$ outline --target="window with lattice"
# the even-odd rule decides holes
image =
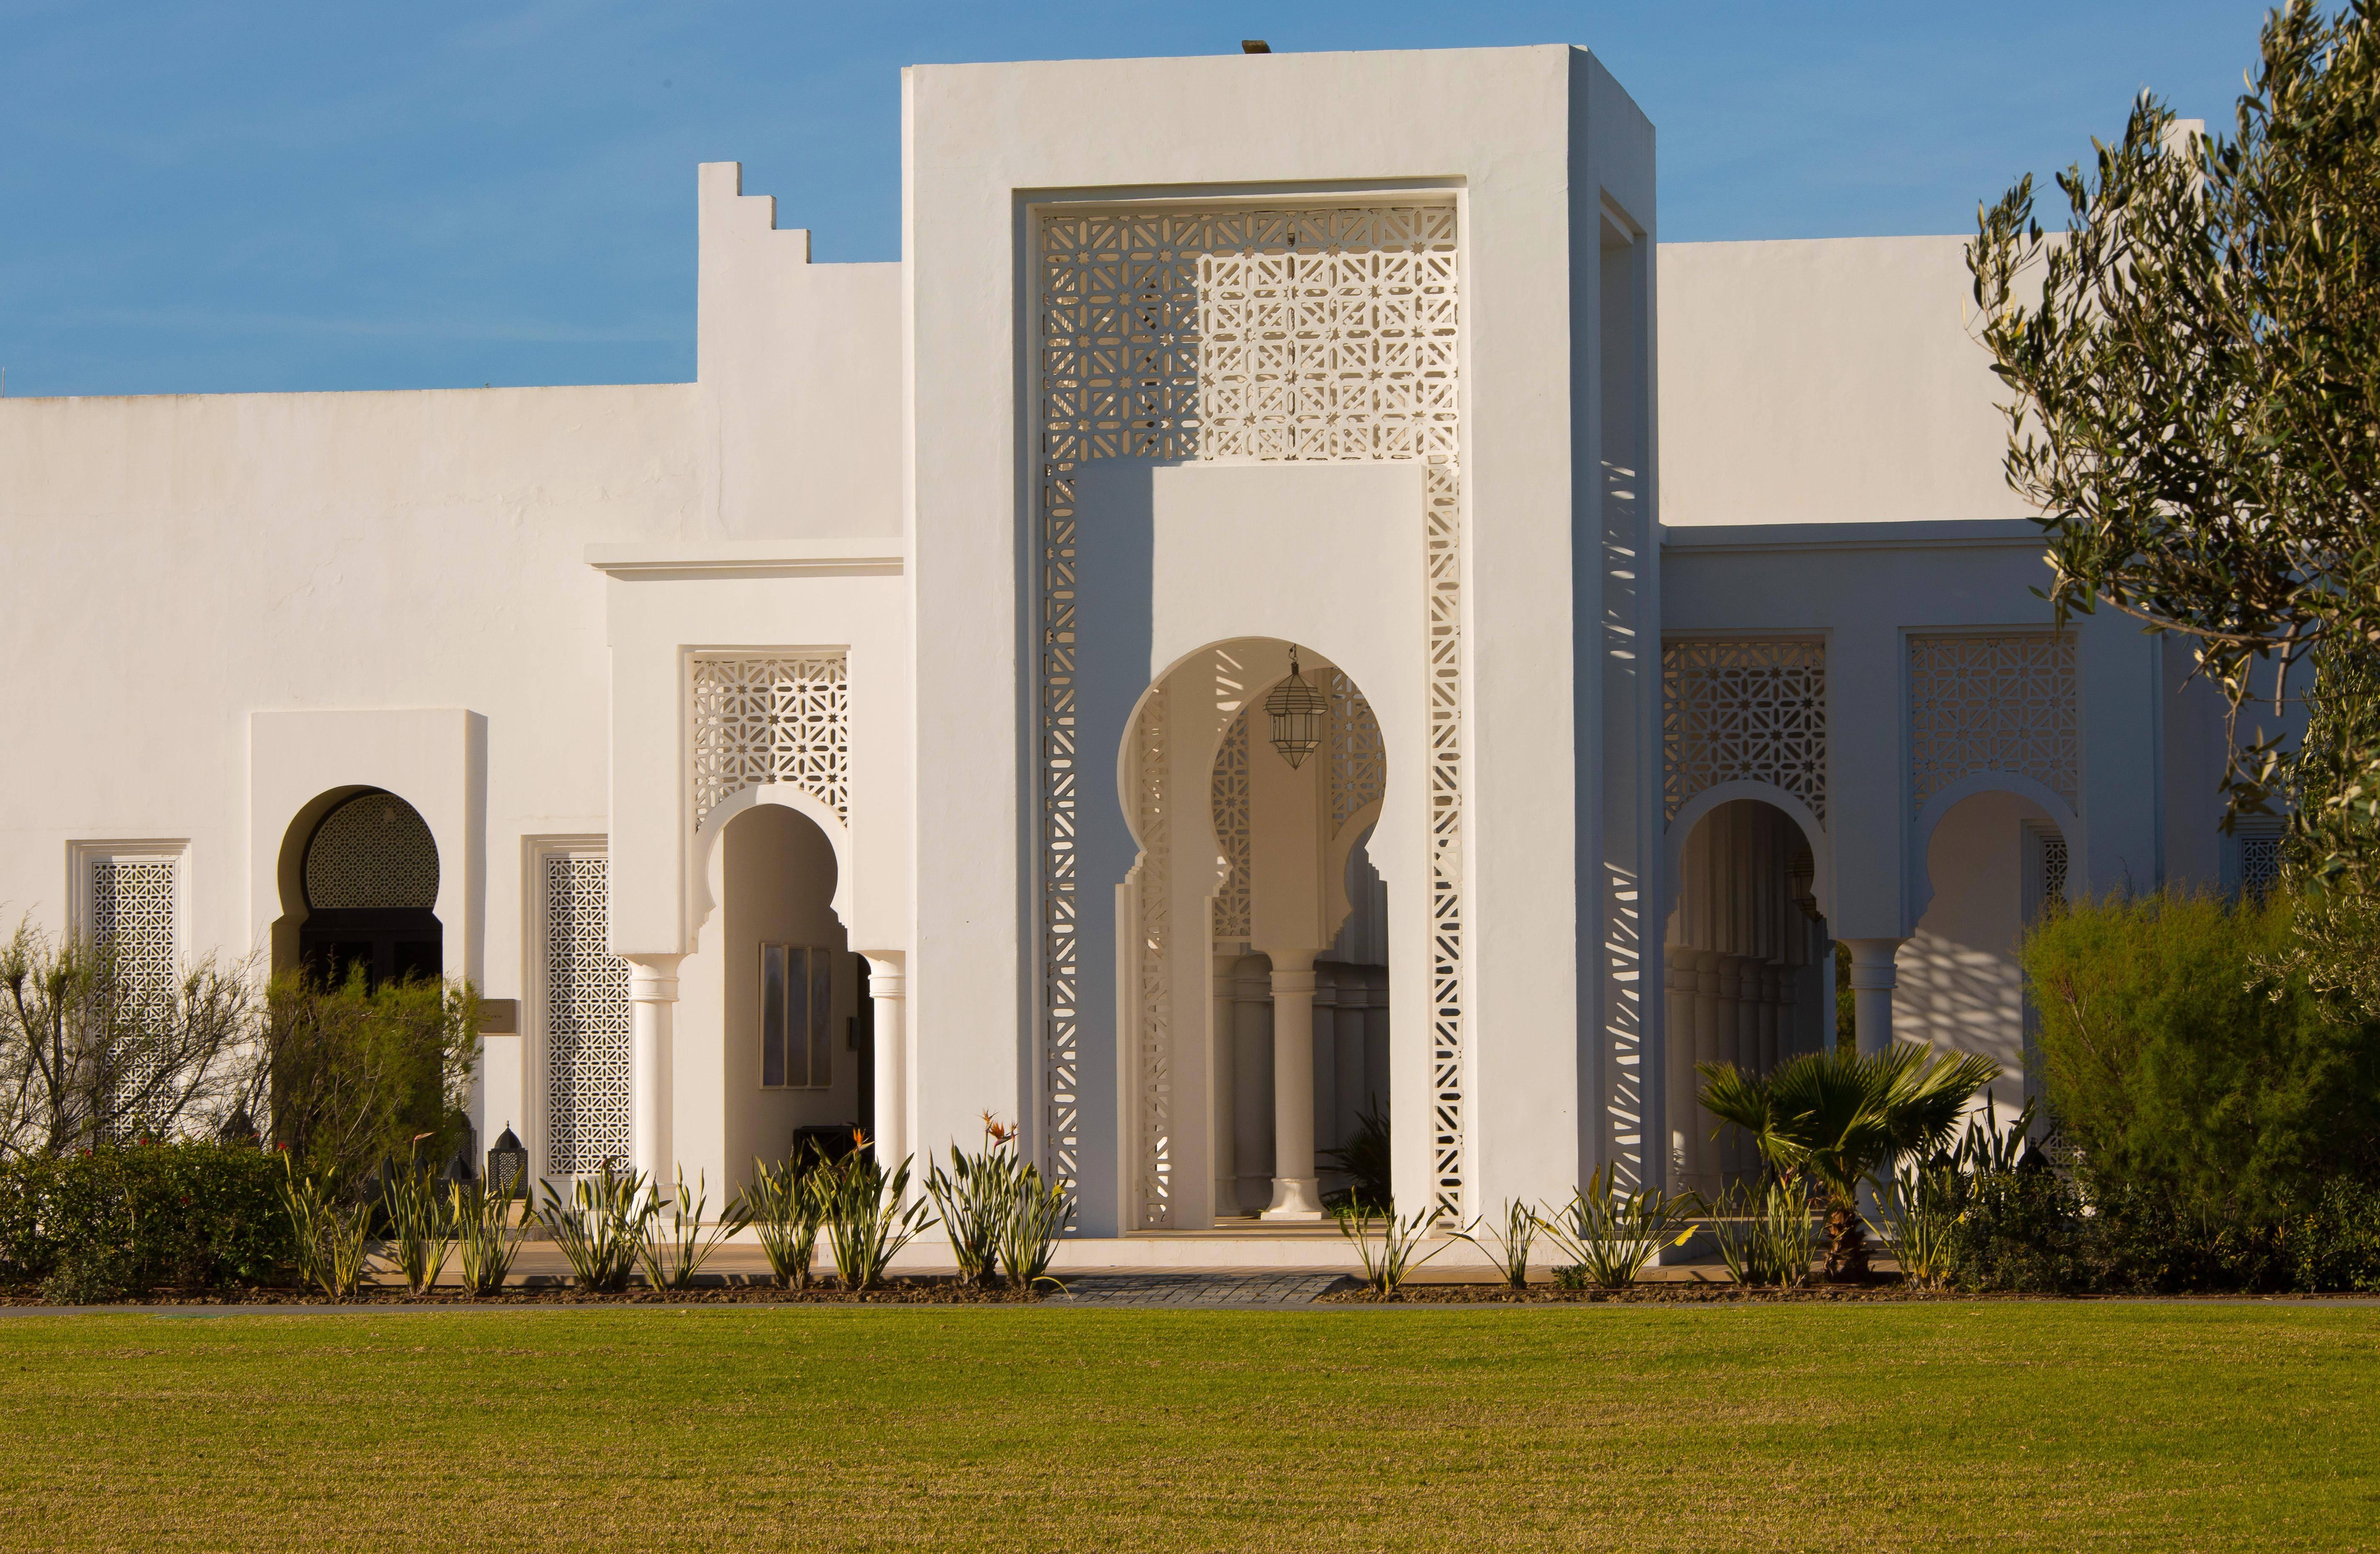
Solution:
[[[542,887],[548,1156],[550,1172],[564,1175],[594,1173],[609,1162],[625,1166],[630,1159],[631,1017],[627,964],[608,952],[608,859],[601,855],[552,854],[542,859]]]

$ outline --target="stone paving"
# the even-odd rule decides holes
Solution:
[[[1304,1305],[1335,1288],[1353,1287],[1359,1281],[1339,1273],[1302,1271],[1229,1273],[1204,1271],[1127,1271],[1062,1276],[1068,1291],[1064,1295],[1046,1297],[1046,1304],[1087,1305],[1265,1307]]]

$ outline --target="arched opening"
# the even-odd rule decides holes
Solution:
[[[1146,694],[1122,753],[1122,788],[1140,851],[1119,895],[1119,941],[1129,948],[1118,1019],[1133,1102],[1135,1216],[1140,1228],[1193,1228],[1208,1220],[1321,1219],[1328,1199],[1357,1190],[1386,1196],[1390,1092],[1388,892],[1367,846],[1380,810],[1387,764],[1379,721],[1354,679],[1313,649],[1281,640],[1238,639],[1190,656]],[[1282,689],[1308,699],[1315,717],[1277,743],[1268,701]]]
[[[434,839],[419,813],[402,797],[379,789],[362,789],[332,802],[308,830],[293,880],[285,878],[285,910],[298,918],[294,961],[305,975],[325,985],[337,985],[359,969],[371,987],[409,977],[437,978],[443,973],[443,927],[434,911],[440,884],[440,861]],[[292,882],[299,899],[285,900]]]
[[[724,1173],[739,1181],[754,1161],[788,1159],[807,1132],[844,1133],[869,1121],[873,1040],[868,1024],[864,963],[849,953],[846,931],[832,907],[839,872],[832,842],[815,820],[782,804],[759,803],[733,817],[721,834],[722,1126]]]
[[[2033,796],[2016,791],[1987,789],[1961,797],[1937,819],[1924,837],[1928,899],[1911,940],[1900,950],[1893,1012],[1895,1038],[1990,1058],[2011,1080],[1987,1090],[1996,1123],[2008,1123],[2036,1087],[2037,1066],[2032,1049],[2033,1018],[2019,957],[2023,932],[2066,897],[2070,843],[2061,819]]]
[[[1695,821],[1679,854],[1665,944],[1670,1152],[1673,1184],[1714,1196],[1761,1170],[1749,1135],[1738,1126],[1723,1125],[1696,1100],[1701,1083],[1697,1063],[1727,1063],[1764,1075],[1801,1053],[1819,1050],[1831,1037],[1832,980],[1828,930],[1815,893],[1816,862],[1811,841],[1786,810],[1761,800],[1739,797],[1718,805]]]

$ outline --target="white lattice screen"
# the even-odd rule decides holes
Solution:
[[[2002,771],[2031,777],[2071,804],[2077,800],[2075,647],[2070,632],[2034,632],[1988,635],[1912,636],[1909,640],[1913,811],[1921,811],[1935,795],[1977,771]]]
[[[1213,934],[1216,941],[1245,945],[1252,933],[1250,801],[1249,778],[1249,714],[1245,709],[1232,717],[1218,750],[1212,776],[1211,806],[1225,878],[1213,904]]]
[[[551,855],[544,859],[543,889],[548,1170],[557,1176],[598,1172],[607,1160],[625,1165],[630,1159],[631,1019],[627,963],[608,953],[608,859],[602,856]]]
[[[1172,1004],[1170,952],[1170,872],[1172,807],[1168,769],[1167,692],[1161,686],[1149,691],[1140,714],[1136,755],[1136,823],[1143,848],[1134,879],[1136,917],[1139,1022],[1136,1082],[1140,1118],[1137,1169],[1138,1222],[1144,1228],[1165,1228],[1172,1224]]]
[[[698,828],[718,804],[749,785],[787,784],[805,790],[848,824],[849,717],[846,659],[840,652],[799,655],[698,654],[692,663],[692,723],[694,826]]]
[[[1341,671],[1331,667],[1320,677],[1329,714],[1331,832],[1334,837],[1354,815],[1381,798],[1385,783],[1385,745],[1376,714],[1353,680]]]
[[[1826,671],[1824,645],[1817,641],[1713,638],[1668,640],[1663,647],[1662,721],[1665,822],[1698,794],[1718,784],[1742,780],[1771,784],[1803,800],[1822,824],[1826,818]]]
[[[111,952],[125,1029],[115,1049],[120,1099],[148,1083],[155,1072],[155,1061],[146,1039],[171,1013],[179,976],[176,914],[178,860],[164,858],[99,858],[91,863],[89,938]]]
[[[1463,1145],[1461,878],[1462,560],[1458,464],[1460,309],[1455,212],[1448,206],[1259,208],[1119,213],[1047,212],[1040,223],[1040,697],[1042,1151],[1049,1172],[1070,1184],[1079,1179],[1081,1141],[1080,889],[1075,842],[1083,788],[1076,678],[1085,644],[1077,636],[1077,467],[1096,459],[1413,459],[1426,462],[1432,892],[1434,1171],[1439,1199],[1460,1212]]]

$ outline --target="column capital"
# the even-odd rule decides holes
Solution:
[[[869,965],[868,991],[872,998],[897,1000],[905,995],[905,953],[898,951],[868,951],[860,953]]]
[[[629,998],[632,1002],[675,1002],[678,995],[677,969],[685,955],[673,953],[625,956],[629,965]]]
[[[1851,952],[1850,984],[1854,989],[1882,990],[1894,989],[1897,984],[1896,951],[1907,941],[1901,938],[1861,938],[1840,941]]]

